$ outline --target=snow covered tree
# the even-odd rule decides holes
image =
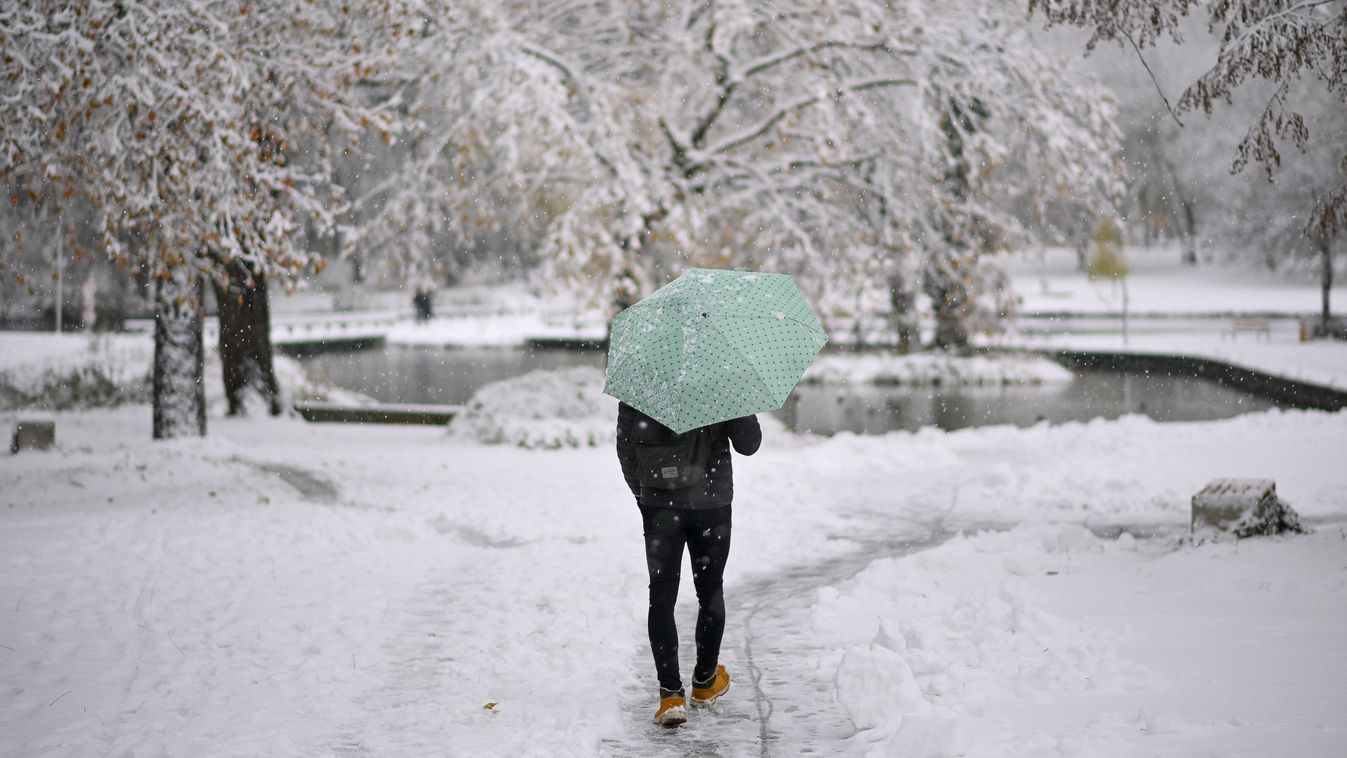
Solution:
[[[891,304],[899,330],[912,339],[918,290],[933,294],[939,323],[939,344],[963,345],[983,273],[982,256],[1029,237],[1009,208],[1016,203],[1076,202],[1102,212],[1120,188],[1111,104],[1104,93],[1063,73],[1069,68],[1041,53],[1024,37],[1024,21],[1011,3],[832,0],[784,5],[727,0],[659,5],[601,0],[523,1],[458,9],[439,28],[451,41],[429,43],[436,79],[418,78],[427,113],[452,114],[429,128],[399,197],[387,200],[402,224],[498,224],[520,202],[538,209],[542,282],[571,286],[609,314],[643,296],[690,265],[762,266],[796,275],[827,314],[852,314],[866,303]]]
[[[231,391],[231,409],[237,409],[243,388],[260,393],[274,407],[275,389],[266,337],[265,284],[268,277],[288,277],[321,260],[299,243],[305,222],[329,229],[342,200],[330,181],[332,156],[364,129],[390,129],[385,111],[356,96],[362,78],[390,57],[410,15],[395,5],[231,0],[39,0],[0,6],[0,79],[6,83],[0,102],[0,173],[12,206],[31,205],[74,225],[73,204],[90,207],[98,252],[122,264],[144,268],[156,284],[154,435],[158,438],[205,433],[200,319],[204,281],[214,281],[220,296],[222,352]]]
[[[1121,226],[1113,219],[1105,219],[1099,223],[1090,238],[1090,253],[1086,274],[1092,279],[1107,279],[1121,286],[1122,300],[1121,316],[1123,345],[1127,346],[1128,338],[1129,298],[1127,278],[1130,268],[1125,259],[1123,252],[1125,241]]]
[[[1141,226],[1140,234],[1147,245],[1161,236],[1177,237],[1182,243],[1182,262],[1188,265],[1198,265],[1202,230],[1201,220],[1219,204],[1212,195],[1228,189],[1229,181],[1220,176],[1210,177],[1210,167],[1222,160],[1206,154],[1211,152],[1211,141],[1196,145],[1187,139],[1192,133],[1185,134],[1167,119],[1154,118],[1129,132],[1124,149],[1128,159],[1130,199],[1126,214]]]
[[[350,249],[359,248],[363,260],[382,265],[388,277],[415,291],[429,291],[462,268],[467,254],[493,236],[525,261],[540,243],[553,207],[566,201],[579,167],[560,135],[565,126],[555,123],[559,86],[553,76],[538,87],[537,71],[520,71],[519,66],[541,68],[541,62],[522,53],[514,40],[494,38],[493,20],[501,8],[468,4],[426,15],[420,33],[400,46],[400,64],[370,85],[390,95],[400,121],[397,144],[388,152],[378,170],[368,172],[353,192],[353,217],[378,220],[349,229],[343,243]]]
[[[1347,133],[1342,126],[1344,110],[1335,103],[1310,104],[1302,110],[1306,125],[1314,134],[1330,135],[1307,144],[1306,150],[1285,153],[1276,173],[1270,178],[1260,172],[1244,176],[1230,196],[1228,230],[1230,242],[1257,254],[1256,259],[1270,268],[1307,269],[1318,275],[1321,288],[1320,331],[1327,334],[1331,317],[1331,294],[1334,278],[1334,262],[1347,253],[1347,235],[1338,234],[1332,237],[1305,234],[1307,215],[1315,206],[1316,200],[1331,192],[1337,179],[1336,173],[1324,169],[1333,166],[1338,157],[1347,153]]]
[[[1093,32],[1086,49],[1093,49],[1099,41],[1113,41],[1140,51],[1167,37],[1181,45],[1180,22],[1198,6],[1206,10],[1210,29],[1219,35],[1220,45],[1215,63],[1186,88],[1174,106],[1175,115],[1198,110],[1210,114],[1216,105],[1231,102],[1236,92],[1246,85],[1271,84],[1265,103],[1237,146],[1231,170],[1239,172],[1252,161],[1263,165],[1270,180],[1283,162],[1279,143],[1288,141],[1303,152],[1313,136],[1295,96],[1326,103],[1337,115],[1334,125],[1319,129],[1316,139],[1328,142],[1332,155],[1318,170],[1332,177],[1306,201],[1300,235],[1321,255],[1325,298],[1325,328],[1329,311],[1327,299],[1333,275],[1332,255],[1336,240],[1347,227],[1347,141],[1342,140],[1341,115],[1347,102],[1347,0],[1219,0],[1202,4],[1196,0],[1114,0],[1105,4],[1088,0],[1029,0],[1029,10],[1041,12],[1049,22],[1082,26]]]

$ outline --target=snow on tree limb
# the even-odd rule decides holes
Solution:
[[[1050,24],[1066,23],[1091,29],[1090,49],[1100,40],[1128,40],[1141,47],[1154,44],[1165,35],[1180,43],[1178,21],[1199,5],[1206,6],[1209,29],[1220,34],[1220,49],[1216,62],[1182,93],[1175,108],[1179,112],[1201,110],[1209,114],[1217,102],[1229,103],[1235,91],[1250,81],[1268,80],[1275,88],[1267,103],[1237,147],[1232,170],[1240,171],[1252,160],[1263,164],[1270,178],[1282,162],[1277,141],[1286,139],[1303,152],[1312,136],[1298,107],[1288,104],[1287,94],[1303,78],[1311,79],[1339,104],[1347,105],[1347,3],[1343,0],[1219,0],[1201,5],[1194,0],[1112,0],[1103,4],[1086,0],[1029,0],[1029,12],[1041,12]],[[1310,238],[1332,239],[1346,228],[1347,198],[1338,190],[1314,198],[1303,231]],[[1331,133],[1320,138],[1335,139]]]
[[[857,288],[887,291],[887,270],[910,267],[904,258],[939,254],[955,238],[991,251],[1028,234],[1009,206],[1064,202],[1108,215],[1120,185],[1110,98],[1035,48],[1011,4],[823,0],[789,8],[726,0],[685,5],[537,0],[459,9],[406,65],[419,64],[419,83],[405,103],[420,115],[408,156],[410,177],[380,199],[395,229],[443,227],[461,245],[485,230],[511,228],[536,241],[542,280],[551,288],[567,282],[602,310],[643,295],[689,265],[759,265],[797,273],[827,309],[855,310]],[[949,144],[942,120],[960,134],[968,169],[968,191],[958,198],[948,194]],[[424,266],[435,250],[389,246],[403,267]],[[946,117],[954,112],[983,111],[976,124]]]
[[[93,209],[99,248],[115,260],[147,266],[157,277],[176,264],[211,270],[215,259],[241,260],[258,273],[289,274],[318,259],[298,238],[305,221],[329,229],[341,204],[340,190],[331,183],[331,158],[349,140],[365,130],[387,133],[393,127],[379,105],[364,102],[357,85],[368,72],[385,64],[378,40],[402,33],[402,19],[371,10],[351,10],[340,3],[218,2],[207,0],[41,0],[0,6],[0,31],[5,49],[0,78],[13,85],[0,100],[0,170],[14,206],[47,207],[59,213],[81,203]]]

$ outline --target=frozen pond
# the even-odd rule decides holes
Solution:
[[[1030,425],[1043,421],[1054,423],[1116,417],[1130,413],[1142,413],[1160,421],[1216,420],[1275,406],[1270,401],[1199,379],[1103,372],[1077,373],[1074,381],[1042,385],[903,387],[863,385],[801,385],[778,415],[792,430],[828,434],[844,431],[873,434],[932,426],[947,430],[999,424]],[[446,349],[392,347],[352,352],[319,354],[301,359],[314,376],[389,403],[463,404],[481,385],[538,369],[556,369],[577,366],[604,367],[604,352],[593,350],[520,349]]]

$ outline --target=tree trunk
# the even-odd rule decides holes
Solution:
[[[924,278],[924,289],[932,299],[936,322],[934,347],[946,350],[962,350],[966,348],[970,334],[969,322],[973,309],[973,298],[971,274],[976,257],[968,251],[950,250],[944,253],[945,259],[934,261],[927,267]]]
[[[1330,245],[1326,237],[1318,241],[1320,249],[1322,267],[1321,276],[1322,306],[1322,331],[1325,336],[1330,336],[1331,306],[1330,301],[1334,275]]]
[[[1122,339],[1124,348],[1128,346],[1129,336],[1129,298],[1127,280],[1125,276],[1121,278],[1122,296]]]
[[[204,384],[204,354],[201,306],[202,283],[197,273],[185,264],[170,270],[168,278],[159,280],[156,286],[154,363],[153,368],[153,439],[168,439],[187,436],[204,436],[206,432],[206,414]]]
[[[949,111],[941,118],[940,127],[945,136],[948,161],[944,181],[952,212],[941,221],[944,246],[929,258],[923,274],[923,288],[932,299],[936,320],[935,347],[946,350],[967,348],[973,310],[974,268],[978,261],[977,222],[965,213],[971,192],[971,165],[965,153],[965,134],[975,132],[978,127],[971,115],[951,101]]]
[[[968,346],[969,331],[965,316],[968,310],[965,306],[966,299],[964,294],[951,289],[946,291],[946,295],[938,300],[935,308],[936,328],[934,339],[934,347],[944,350],[962,350]]]
[[[362,250],[358,248],[352,251],[350,258],[351,268],[351,281],[353,285],[360,285],[365,283],[367,277],[366,264]],[[340,260],[343,250],[343,237],[339,228],[333,235],[332,250],[332,260]]]
[[[911,276],[906,273],[899,273],[890,277],[890,301],[892,309],[897,340],[896,351],[901,354],[907,354],[920,344],[919,326],[916,309],[916,288]]]
[[[1186,200],[1181,203],[1184,220],[1184,251],[1182,261],[1185,265],[1198,265],[1197,230],[1196,214],[1192,203]]]
[[[865,316],[863,308],[863,296],[864,292],[863,288],[858,287],[856,293],[853,311],[855,315],[854,329],[855,337],[855,347],[859,350],[865,348],[865,336],[864,332],[865,324]]]
[[[229,416],[247,414],[250,397],[255,397],[265,404],[271,416],[281,413],[280,393],[274,371],[270,338],[269,304],[265,275],[251,271],[245,264],[235,261],[228,266],[227,285],[215,282],[219,320],[219,349]]]

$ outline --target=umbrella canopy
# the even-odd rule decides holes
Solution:
[[[604,392],[629,404],[678,433],[717,422],[780,408],[827,338],[820,323],[790,276],[738,270],[691,269],[647,298],[616,315],[612,326]]]

